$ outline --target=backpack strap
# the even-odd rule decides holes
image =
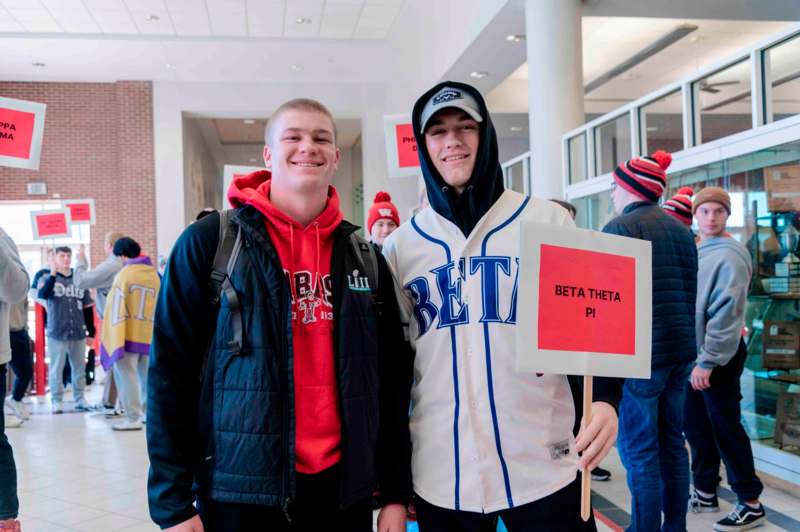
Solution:
[[[233,335],[227,347],[237,355],[241,353],[242,342],[242,322],[240,301],[230,280],[234,267],[242,246],[241,230],[232,223],[232,209],[220,210],[219,238],[213,262],[209,281],[211,289],[211,302],[214,307],[218,305],[222,296],[226,298],[229,309]]]
[[[375,247],[360,237],[355,232],[350,234],[350,243],[355,257],[362,271],[364,271],[369,281],[370,288],[374,302],[378,303],[376,297],[378,290],[378,283],[379,279],[378,270],[378,262]]]

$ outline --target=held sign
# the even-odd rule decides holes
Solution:
[[[59,209],[38,211],[31,212],[31,217],[33,237],[36,240],[40,240],[71,236],[71,226],[70,211],[66,208]]]
[[[46,105],[39,103],[0,97],[0,166],[38,170],[42,143]]]
[[[413,131],[411,116],[407,114],[389,115],[384,117],[384,129],[387,154],[387,168],[389,177],[405,177],[416,176],[420,174],[420,165],[418,157],[416,140]]]
[[[652,293],[651,247],[650,242],[573,228],[548,226],[523,222],[521,234],[520,276],[518,300],[517,367],[520,371],[566,374],[642,378],[650,377]]]
[[[90,198],[89,199],[75,200],[66,200],[62,202],[65,208],[69,208],[71,223],[74,224],[87,224],[94,225],[96,220],[95,215],[94,200]]]

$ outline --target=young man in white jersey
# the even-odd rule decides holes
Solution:
[[[572,434],[574,407],[566,376],[518,373],[514,366],[520,220],[529,220],[557,225],[574,225],[567,211],[546,200],[527,197],[504,188],[495,132],[482,96],[472,86],[448,81],[437,85],[421,96],[413,108],[413,126],[430,205],[388,237],[382,249],[396,278],[398,298],[409,325],[409,337],[416,350],[411,420],[413,482],[420,528],[424,531],[477,531],[500,516],[511,532],[523,530],[595,530],[594,520],[584,523],[580,517],[580,484],[577,478],[578,466],[596,467],[615,443],[617,424],[616,405],[621,394],[618,381],[597,379],[592,422],[575,441]]]

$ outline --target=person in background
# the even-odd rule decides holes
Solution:
[[[28,288],[29,278],[20,259],[16,246],[10,237],[0,227],[0,397],[5,397],[6,385],[6,365],[11,358],[11,349],[9,337],[9,318],[10,306],[18,303],[24,300]],[[0,415],[0,531],[20,532],[20,525],[17,520],[19,508],[16,468],[12,449],[5,433],[5,417]]]
[[[380,249],[385,239],[399,226],[400,222],[399,216],[397,208],[391,201],[391,197],[387,192],[379,191],[376,195],[373,203],[369,210],[368,217],[368,231],[372,242]]]
[[[102,330],[102,323],[108,294],[116,275],[123,267],[123,261],[112,252],[115,244],[123,235],[118,232],[108,232],[104,240],[104,250],[107,257],[95,268],[89,271],[85,245],[81,244],[76,255],[76,266],[74,272],[74,285],[80,289],[95,289],[97,314],[99,318],[98,329]],[[104,385],[102,403],[107,416],[111,417],[120,414],[115,408],[117,401],[117,388],[115,384],[113,372],[107,372],[104,378]],[[96,349],[99,352],[99,345],[95,345]]]
[[[71,249],[65,246],[56,248],[54,257],[50,259],[50,274],[39,279],[38,298],[45,301],[48,314],[46,329],[47,345],[50,360],[49,373],[49,381],[51,390],[52,412],[56,414],[63,412],[63,396],[64,388],[61,376],[66,358],[69,357],[72,373],[74,407],[76,411],[88,411],[90,408],[84,397],[85,380],[85,354],[86,346],[92,346],[95,334],[93,310],[94,302],[87,290],[78,288],[74,285],[73,272],[71,266]]]
[[[31,382],[33,374],[33,361],[31,349],[31,342],[28,332],[28,302],[26,297],[21,302],[10,305],[9,320],[11,356],[10,364],[15,376],[12,393],[5,401],[5,405],[10,409],[20,424],[30,418],[30,414],[22,401]]]
[[[683,187],[678,190],[676,194],[669,199],[665,201],[662,207],[666,213],[673,217],[691,229],[693,218],[692,198],[694,195],[694,190],[690,187]]]
[[[688,384],[685,414],[685,432],[691,448],[693,487],[690,495],[689,510],[695,512],[719,511],[717,492],[721,459],[727,469],[727,479],[739,500],[732,512],[714,525],[715,531],[745,530],[764,524],[766,515],[759,498],[764,486],[756,475],[750,441],[741,422],[741,396],[740,381],[748,353],[741,332],[745,322],[746,299],[752,271],[752,260],[746,248],[726,232],[726,224],[731,211],[731,201],[727,191],[717,187],[707,187],[698,192],[693,203],[693,212],[698,223],[700,242],[698,246],[699,266],[696,316],[697,358]]]
[[[582,380],[581,376],[569,375],[568,380],[573,398],[575,410],[575,422],[573,426],[573,433],[576,437],[579,433],[581,420],[583,416],[583,397]],[[611,472],[598,466],[591,470],[591,479],[597,481],[608,481],[611,477]],[[549,199],[567,210],[574,222],[577,216],[577,209],[575,205],[567,201],[556,199]]]
[[[697,252],[691,233],[679,222],[657,205],[666,185],[666,171],[671,162],[671,155],[661,150],[649,156],[634,158],[619,165],[614,171],[611,196],[616,217],[603,228],[603,232],[650,241],[652,246],[652,354],[650,379],[625,379],[620,407],[618,451],[627,472],[627,479],[632,499],[631,532],[668,531],[686,531],[686,507],[688,495],[688,460],[683,433],[683,416],[685,396],[685,384],[696,356],[694,314],[697,277]]]
[[[119,391],[120,399],[126,418],[113,424],[111,429],[120,431],[141,430],[146,416],[146,403],[148,355],[153,332],[153,323],[157,297],[160,287],[160,278],[149,257],[141,255],[141,249],[138,243],[127,237],[121,237],[114,244],[113,253],[125,264],[114,279],[109,295],[110,302],[101,337],[101,360],[106,371],[113,369]]]

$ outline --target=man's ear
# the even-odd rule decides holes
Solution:
[[[272,160],[271,155],[271,151],[268,145],[265,144],[263,152],[263,157],[265,165],[265,167],[269,170],[271,170]]]

